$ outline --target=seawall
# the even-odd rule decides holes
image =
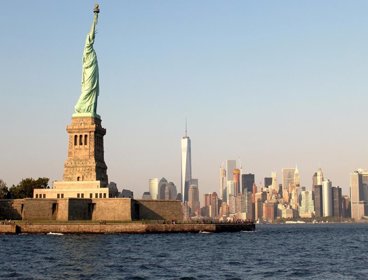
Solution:
[[[66,223],[64,224],[20,224],[0,225],[0,234],[15,234],[19,233],[38,234],[44,234],[52,232],[54,233],[75,234],[107,234],[130,233],[183,233],[190,232],[194,233],[199,232],[228,232],[251,231],[255,230],[255,223],[213,224],[154,224],[132,223],[110,224],[99,224],[77,223],[70,224]]]

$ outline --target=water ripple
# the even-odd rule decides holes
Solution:
[[[223,233],[207,235],[199,234],[111,235],[69,235],[59,236],[37,235],[0,235],[0,279],[167,279],[307,279],[365,279],[368,272],[366,265],[368,258],[368,225],[335,224],[323,225],[266,225],[257,227],[257,231],[252,233]]]

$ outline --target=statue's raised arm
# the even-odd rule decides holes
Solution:
[[[99,9],[99,5],[97,4],[96,3],[94,10],[94,18],[91,28],[89,35],[92,40],[94,40],[95,36],[95,31],[98,20],[98,15],[100,11]]]
[[[77,103],[75,106],[75,114],[72,116],[87,116],[98,117],[97,113],[97,98],[99,94],[99,73],[98,69],[97,56],[93,47],[95,38],[97,21],[98,21],[98,15],[100,11],[97,3],[94,9],[94,17],[90,32],[87,35],[87,36],[83,53],[82,81],[81,90],[81,94]]]

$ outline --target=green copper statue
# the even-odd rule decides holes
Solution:
[[[86,116],[99,117],[96,113],[97,109],[97,100],[99,93],[99,75],[97,57],[95,51],[93,47],[95,37],[95,33],[96,26],[98,19],[99,10],[99,6],[100,5],[96,4],[94,10],[94,19],[90,31],[87,35],[86,41],[83,54],[82,84],[81,90],[81,94],[77,103],[75,106],[75,114],[72,116]]]

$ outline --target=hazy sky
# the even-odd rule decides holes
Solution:
[[[347,194],[349,183],[349,173],[359,167],[368,167],[368,93],[368,1],[213,1],[198,0],[172,1],[133,1],[100,1],[101,8],[95,45],[100,69],[100,93],[97,110],[107,131],[105,138],[105,160],[108,167],[109,180],[117,183],[120,188],[132,188],[137,198],[148,189],[148,178],[165,177],[180,187],[180,140],[184,133],[185,118],[188,117],[188,133],[192,141],[192,155],[193,177],[199,178],[200,192],[218,191],[219,167],[225,159],[240,159],[247,172],[255,173],[257,184],[276,170],[281,183],[281,168],[299,166],[302,185],[310,187],[313,173],[320,167],[333,184],[342,186]],[[62,179],[63,165],[67,155],[67,135],[65,128],[70,122],[74,106],[80,94],[82,52],[86,35],[92,22],[94,1],[13,1],[1,1],[0,34],[0,72],[1,116],[0,177],[10,185],[28,177],[50,177],[52,181]]]

